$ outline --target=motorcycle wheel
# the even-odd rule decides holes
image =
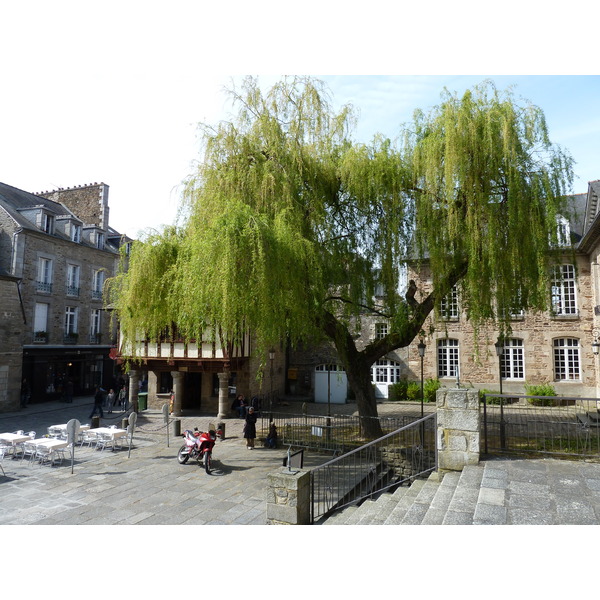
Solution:
[[[188,461],[189,457],[189,454],[183,454],[183,452],[187,449],[186,445],[183,445],[179,450],[177,457],[179,464],[184,464]]]
[[[211,452],[207,452],[205,453],[204,462],[205,470],[207,474],[210,474],[211,470]]]

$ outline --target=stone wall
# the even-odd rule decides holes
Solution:
[[[2,350],[0,354],[0,412],[14,411],[20,407],[20,392],[22,377],[22,347],[23,317],[19,300],[16,281],[5,279],[0,275],[0,340],[2,340]]]

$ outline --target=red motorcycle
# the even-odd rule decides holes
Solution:
[[[183,436],[185,439],[185,444],[179,450],[177,457],[180,464],[185,464],[190,458],[194,458],[198,461],[202,460],[207,474],[210,474],[211,470],[212,451],[215,444],[217,435],[215,431],[211,430],[207,432],[200,432],[196,427],[194,431],[188,430],[184,431]]]

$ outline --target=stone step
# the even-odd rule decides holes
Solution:
[[[409,508],[400,523],[403,525],[417,525],[421,524],[429,508],[431,503],[439,488],[440,484],[437,475],[433,478],[428,478],[422,487],[414,500],[413,504]]]
[[[423,519],[422,524],[427,525],[441,525],[446,514],[458,483],[461,474],[457,472],[449,472],[443,476],[435,494]]]
[[[473,524],[474,516],[478,501],[480,488],[484,470],[482,466],[466,465],[461,473],[457,485],[445,515],[442,522],[443,525],[469,525]]]
[[[412,484],[408,490],[399,499],[396,505],[384,522],[385,525],[393,525],[400,524],[426,482],[426,480],[416,479]]]

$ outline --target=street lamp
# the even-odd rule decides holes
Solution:
[[[419,353],[421,365],[421,418],[423,418],[424,414],[423,401],[424,403],[424,376],[423,365],[424,357],[426,346],[422,338],[417,347]]]
[[[270,387],[269,410],[269,414],[271,418],[272,413],[272,409],[273,387],[273,366],[275,355],[275,351],[272,347],[269,351],[270,371]]]
[[[503,409],[502,386],[502,357],[504,353],[505,347],[505,342],[504,337],[500,336],[495,344],[496,353],[498,357],[499,372],[500,394],[500,432],[501,448],[505,449],[506,445],[505,436],[505,429]]]

